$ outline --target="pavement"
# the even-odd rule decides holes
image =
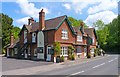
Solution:
[[[105,75],[118,75],[118,66],[117,68],[118,64],[118,56],[116,55],[107,55],[103,57],[103,56],[92,57],[91,59],[83,58],[85,59],[78,59],[74,61],[69,61],[69,60],[62,63],[54,63],[46,65],[29,67],[13,69],[11,70],[5,70],[3,71],[3,75],[69,75],[67,76],[72,75],[98,75],[100,74]],[[5,65],[4,66],[5,68]],[[104,72],[105,71],[107,72]]]

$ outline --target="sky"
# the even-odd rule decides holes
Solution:
[[[28,18],[32,17],[37,21],[38,21],[40,9],[44,9],[45,14],[45,18],[46,20],[49,19],[64,15],[70,16],[77,19],[81,19],[90,27],[92,27],[94,21],[95,23],[97,20],[101,20],[106,24],[110,23],[113,19],[117,17],[118,13],[118,1],[120,0],[68,0],[55,1],[49,0],[44,1],[36,0],[32,1],[26,0],[11,0],[11,2],[7,0],[3,0],[5,1],[2,1],[2,13],[6,14],[12,18],[13,18],[13,25],[22,28],[23,24],[27,24],[28,22]]]

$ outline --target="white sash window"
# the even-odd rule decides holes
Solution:
[[[62,39],[68,39],[68,31],[64,29],[62,29]]]

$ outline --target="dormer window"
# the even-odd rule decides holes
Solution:
[[[77,36],[77,41],[82,42],[82,36],[78,35]]]
[[[62,39],[68,39],[68,31],[64,29],[62,29]]]
[[[35,43],[36,41],[36,33],[32,33],[32,42]]]
[[[24,30],[24,43],[28,42],[27,41],[27,30]]]

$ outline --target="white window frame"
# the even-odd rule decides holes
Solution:
[[[82,42],[82,36],[78,35],[77,36],[77,40],[78,42]]]
[[[68,47],[61,47],[61,56],[68,56]]]
[[[64,29],[63,28],[61,34],[62,32],[62,39],[68,39],[68,31]]]
[[[32,42],[34,42],[35,44],[36,40],[36,33],[32,33]]]
[[[24,30],[24,43],[28,42],[27,41],[27,30]]]

